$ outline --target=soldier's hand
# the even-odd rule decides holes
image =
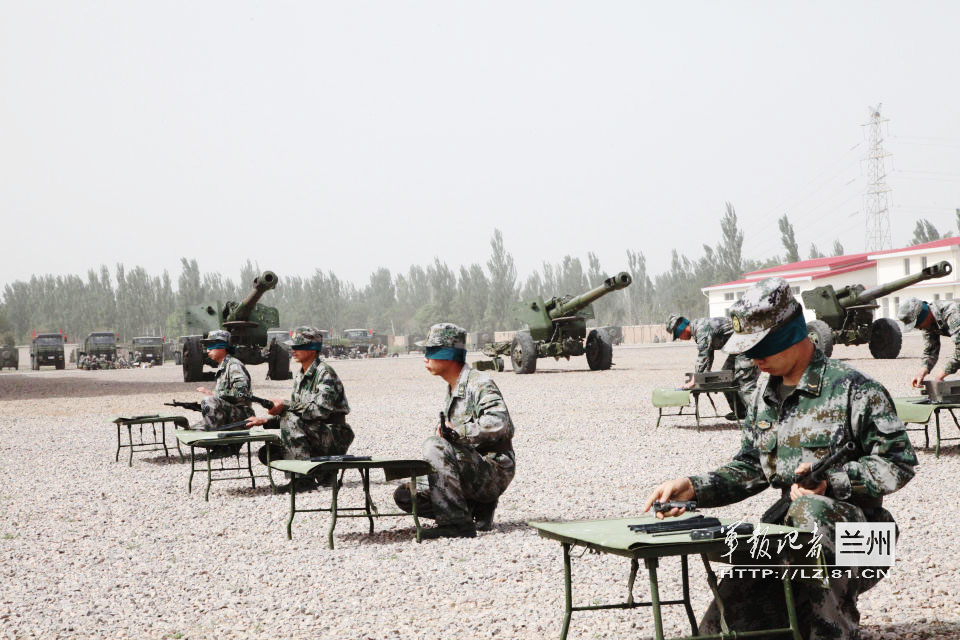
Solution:
[[[943,369],[938,370],[931,376],[934,381],[942,381],[946,378],[947,374]]]
[[[923,380],[924,380],[928,372],[924,368],[912,378],[911,383],[912,388],[918,388],[922,387]]]
[[[247,427],[260,426],[266,424],[268,420],[265,418],[254,416],[250,416],[246,421]]]
[[[695,499],[695,491],[692,483],[688,477],[683,477],[661,483],[648,497],[644,506],[643,512],[645,513],[649,511],[654,502],[667,502],[672,500],[681,501],[687,501]],[[677,516],[682,514],[687,510],[674,508],[665,513],[657,513],[655,514],[658,519]]]
[[[792,484],[790,492],[791,500],[795,500],[801,496],[814,494],[821,495],[825,494],[827,487],[827,480],[822,480],[817,486],[812,489],[808,489],[796,483]],[[795,470],[795,475],[806,475],[811,470],[811,463],[801,463]]]
[[[691,377],[691,379],[684,383],[681,387],[681,389],[686,390],[692,389],[694,387],[695,383],[693,379]]]
[[[268,414],[272,416],[278,415],[283,411],[285,407],[283,399],[272,399],[273,404],[274,403],[272,408],[268,410]]]
[[[205,387],[201,386],[196,388],[196,391],[204,395],[213,395],[213,393],[208,389]]]

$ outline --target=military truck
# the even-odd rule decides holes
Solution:
[[[30,347],[31,369],[39,370],[41,366],[53,366],[60,371],[65,368],[65,359],[64,348],[65,336],[61,333],[35,333]]]
[[[278,280],[276,273],[265,271],[254,279],[252,292],[243,301],[214,301],[186,307],[184,311],[184,323],[192,335],[184,336],[181,357],[184,382],[192,382],[213,378],[213,372],[204,372],[204,365],[215,367],[217,363],[206,355],[202,340],[211,330],[224,329],[230,332],[232,337],[231,345],[235,348],[234,356],[246,364],[268,363],[267,379],[282,380],[291,379],[289,352],[278,343],[268,344],[267,329],[280,325],[278,309],[259,303],[260,298],[268,291],[276,287]]]
[[[612,366],[612,340],[603,329],[594,329],[587,333],[586,321],[594,318],[592,302],[609,293],[625,288],[631,284],[633,278],[625,271],[615,276],[608,278],[599,286],[579,296],[557,296],[545,301],[540,297],[520,304],[514,315],[525,327],[516,333],[512,341],[501,341],[484,344],[482,351],[492,360],[477,362],[477,369],[503,371],[504,367],[501,357],[509,354],[515,374],[535,373],[538,358],[551,357],[568,359],[572,356],[586,355],[590,370],[606,370]]]
[[[77,354],[78,362],[80,357],[86,355],[93,358],[98,358],[102,355],[105,360],[111,361],[115,361],[117,357],[117,335],[113,332],[100,331],[102,332],[92,332],[84,339],[83,348]]]
[[[163,364],[163,349],[164,339],[160,336],[141,336],[132,338],[132,347],[131,362],[135,365],[139,365],[143,363],[150,363],[158,366]]]
[[[874,318],[874,312],[878,307],[875,300],[922,281],[945,276],[953,271],[949,262],[942,261],[919,272],[879,286],[867,289],[861,284],[846,286],[836,291],[831,284],[802,292],[803,306],[815,312],[816,319],[807,324],[808,336],[827,356],[831,355],[835,344],[851,345],[868,344],[871,353],[875,359],[895,359],[901,350],[902,338],[900,327],[896,320],[889,318]]]
[[[387,340],[385,335],[376,333],[374,329],[347,329],[343,331],[343,337],[349,341],[349,347],[353,357],[365,356],[371,353],[371,347],[375,345],[386,345]]]
[[[0,371],[4,368],[11,368],[15,370],[19,369],[19,351],[15,345],[13,336],[8,335],[4,338],[2,347],[0,347]]]

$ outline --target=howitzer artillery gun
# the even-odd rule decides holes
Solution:
[[[874,310],[878,308],[875,300],[922,281],[945,276],[953,271],[949,262],[942,261],[919,272],[867,290],[863,285],[852,285],[836,290],[830,285],[816,288],[802,293],[803,305],[815,313],[817,319],[808,323],[808,336],[827,356],[831,355],[834,344],[855,345],[868,343],[871,354],[878,359],[893,359],[898,356],[903,342],[899,324],[891,318],[874,318]]]
[[[488,343],[483,346],[482,352],[492,358],[492,362],[477,363],[481,369],[504,370],[503,362],[500,356],[509,355],[516,374],[535,373],[537,359],[547,357],[556,358],[586,355],[590,370],[606,370],[612,366],[612,344],[610,338],[604,330],[593,329],[587,334],[586,321],[594,318],[592,303],[604,295],[625,288],[631,284],[632,278],[627,272],[621,272],[615,276],[608,278],[599,286],[579,296],[561,296],[551,298],[545,302],[541,297],[518,305],[516,316],[525,328],[517,332],[513,340]]]
[[[276,287],[279,278],[271,271],[266,271],[253,280],[253,290],[242,302],[228,301],[223,304],[219,302],[188,306],[185,310],[185,324],[191,334],[182,338],[183,342],[181,361],[184,381],[191,382],[206,379],[212,375],[203,371],[204,364],[216,366],[215,362],[206,356],[202,341],[211,330],[224,329],[231,333],[231,345],[236,349],[233,355],[246,364],[268,363],[268,379],[278,380],[291,378],[288,352],[279,344],[273,342],[265,354],[264,349],[268,344],[267,329],[279,326],[279,311],[274,307],[263,305],[258,302],[264,293]]]

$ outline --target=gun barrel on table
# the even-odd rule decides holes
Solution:
[[[178,407],[185,409],[199,412],[201,411],[201,407],[199,402],[181,402],[174,400],[172,402],[162,403],[166,406]]]

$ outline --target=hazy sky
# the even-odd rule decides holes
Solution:
[[[734,203],[745,231],[747,257],[782,254],[775,217],[789,214],[805,257],[812,241],[826,251],[838,237],[849,252],[862,250],[867,107],[881,102],[888,122],[893,245],[906,244],[920,215],[955,233],[953,208],[960,207],[960,118],[958,114],[958,4],[953,2],[339,2],[106,2],[1,0],[0,5],[0,212],[3,218],[3,282],[39,273],[81,273],[102,263],[140,264],[155,273],[167,267],[175,278],[183,255],[234,278],[246,257],[280,274],[309,274],[319,267],[361,284],[380,265],[394,271],[438,257],[452,266],[486,260],[492,229],[499,227],[524,276],[543,261],[594,251],[609,272],[626,267],[625,250],[643,251],[653,273],[668,268],[671,247],[698,256],[703,243],[715,244],[725,200]]]

